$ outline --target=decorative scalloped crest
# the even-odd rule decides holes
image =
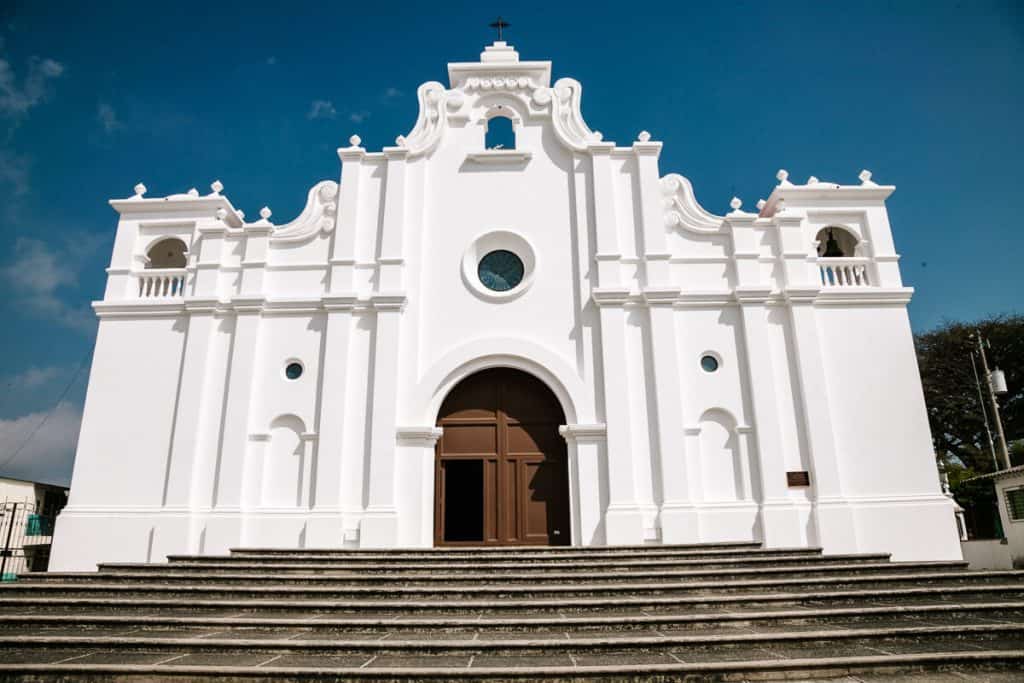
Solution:
[[[402,136],[396,141],[399,147],[408,148],[410,156],[417,156],[432,151],[442,136],[446,126],[447,108],[444,101],[449,97],[453,97],[455,90],[450,94],[440,82],[426,82],[419,86],[417,92],[420,108],[419,113],[415,126],[406,136]]]
[[[677,227],[696,233],[717,233],[722,231],[724,223],[724,218],[712,214],[701,207],[696,198],[690,180],[678,174],[669,174],[661,179],[661,185],[664,202],[666,227],[673,228]]]
[[[275,229],[271,237],[272,241],[279,242],[296,242],[308,239],[320,233],[328,234],[334,229],[338,206],[338,196],[339,188],[338,183],[332,180],[324,180],[313,186],[308,194],[306,205],[301,214],[294,220]]]
[[[557,136],[566,146],[577,151],[584,151],[588,144],[602,141],[602,135],[590,129],[584,121],[581,111],[582,85],[571,77],[557,80],[553,88],[537,88],[532,95],[534,102],[541,106],[551,103],[552,123]]]

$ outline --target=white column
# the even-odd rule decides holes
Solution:
[[[163,501],[164,509],[170,511],[185,511],[189,509],[190,495],[199,433],[196,427],[199,423],[203,406],[203,391],[214,323],[214,306],[210,301],[197,306],[190,302],[186,304],[188,327],[183,351],[171,446],[168,456]]]
[[[398,427],[397,432],[397,475],[399,491],[398,504],[398,545],[402,547],[432,547],[434,538],[434,508],[436,443],[443,433],[442,428],[430,426]]]
[[[605,411],[607,430],[607,472],[609,499],[606,515],[606,542],[610,545],[643,544],[643,516],[638,504],[633,463],[633,453],[631,433],[626,341],[626,315],[623,295],[594,291],[593,296],[599,306]]]
[[[361,500],[342,500],[342,459],[346,457],[362,457],[362,453],[344,453],[343,439],[348,426],[345,422],[350,336],[353,323],[352,312],[355,297],[324,297],[326,312],[323,345],[323,361],[318,410],[314,428],[319,435],[315,453],[317,461],[313,513],[307,525],[307,544],[311,547],[339,547],[344,543],[342,510],[361,507]]]
[[[240,492],[245,454],[249,440],[249,418],[259,327],[261,320],[261,300],[243,300],[235,298],[236,317],[234,338],[230,360],[222,437],[219,452],[219,461],[215,476],[214,507],[237,511],[240,502]]]
[[[368,504],[361,524],[360,547],[394,547],[397,540],[397,511],[395,505],[396,483],[395,461],[396,453],[397,374],[396,367],[398,362],[400,322],[405,301],[404,297],[394,298],[382,296],[373,298],[376,312],[376,330],[373,360],[373,392],[370,443]]]
[[[567,443],[571,520],[571,540],[573,546],[603,545],[606,541],[602,520],[602,514],[608,502],[607,470],[601,466],[606,446],[606,426],[602,424],[585,425],[575,424],[559,426],[559,431]]]
[[[658,439],[657,447],[660,466],[661,500],[660,523],[663,543],[694,543],[699,541],[696,509],[690,496],[688,478],[693,475],[687,471],[686,445],[682,426],[683,410],[680,371],[678,361],[678,349],[673,304],[678,295],[678,289],[653,289],[645,292],[650,322],[651,345]]]
[[[774,386],[775,381],[765,301],[768,291],[737,291],[740,307],[744,345],[746,352],[746,380],[757,438],[752,448],[757,460],[761,498],[763,542],[766,547],[795,547],[803,543],[800,513],[789,496],[786,481],[785,455]]]

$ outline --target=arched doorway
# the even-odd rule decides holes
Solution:
[[[493,368],[473,374],[456,385],[444,400],[436,424],[444,429],[436,447],[435,488],[435,545],[568,545],[571,541],[566,446],[557,429],[565,420],[560,402],[543,382],[524,372],[509,368]]]

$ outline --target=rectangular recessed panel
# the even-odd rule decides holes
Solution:
[[[509,425],[507,429],[507,449],[510,454],[532,454],[543,453],[550,457],[560,452],[563,445],[559,442],[562,438],[550,423],[540,424],[527,424]]]
[[[497,454],[497,426],[492,424],[488,425],[455,425],[445,424],[443,435],[443,451],[444,455],[455,454]]]
[[[482,460],[461,459],[442,462],[444,501],[444,540],[449,542],[466,541],[482,541],[484,529],[484,469]]]
[[[555,463],[544,460],[534,460],[530,461],[521,461],[523,479],[526,490],[524,498],[523,522],[525,539],[534,542],[548,543],[549,536],[558,536],[563,533],[568,534],[568,529],[560,529],[555,498],[559,492],[560,477]]]

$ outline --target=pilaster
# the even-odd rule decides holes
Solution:
[[[398,362],[400,322],[405,302],[405,297],[376,296],[372,304],[376,312],[376,329],[373,362],[373,390],[370,440],[368,505],[361,523],[360,542],[361,547],[395,547],[398,531],[395,499],[396,491],[396,428],[398,376],[396,366]]]
[[[334,547],[341,544],[343,534],[341,510],[361,507],[361,500],[342,500],[342,458],[347,457],[361,457],[362,454],[346,454],[343,447],[343,437],[348,426],[345,422],[346,412],[346,384],[348,379],[349,349],[351,331],[353,324],[352,313],[355,297],[327,296],[324,300],[325,322],[321,384],[319,390],[319,403],[315,426],[319,436],[317,447],[317,469],[314,512],[321,513],[310,519],[307,528],[307,541],[310,547]]]
[[[606,513],[606,542],[610,545],[642,544],[644,527],[642,512],[639,507],[634,473],[630,417],[626,331],[626,314],[624,306],[628,292],[624,290],[595,290],[592,295],[599,308],[605,411],[607,430],[607,477],[609,488],[608,505]]]
[[[240,491],[243,475],[244,460],[248,447],[250,409],[253,398],[253,379],[256,375],[255,366],[263,299],[254,298],[248,299],[237,297],[232,301],[236,314],[234,338],[229,366],[223,428],[219,451],[219,461],[214,479],[215,491],[214,508],[237,509],[240,503]]]
[[[205,405],[203,400],[207,374],[210,370],[208,360],[211,354],[215,323],[215,301],[200,302],[191,300],[186,302],[186,319],[188,325],[183,351],[174,418],[171,447],[168,457],[162,504],[166,510],[189,510],[193,477],[196,470],[196,459],[200,434],[198,428]]]
[[[559,432],[567,443],[571,511],[572,545],[577,546],[600,545],[605,543],[605,529],[602,523],[602,514],[608,503],[607,463],[603,462],[607,455],[607,430],[605,424],[572,424],[559,426]]]
[[[633,143],[632,148],[637,160],[639,197],[641,213],[646,286],[650,288],[661,288],[668,286],[670,278],[669,263],[670,255],[666,237],[663,201],[658,164],[658,160],[662,146],[660,142],[637,141]]]
[[[332,239],[330,261],[330,276],[328,291],[334,294],[348,292],[354,289],[355,271],[355,249],[359,215],[360,191],[365,155],[365,150],[357,145],[349,148],[338,149],[338,155],[342,162],[340,182],[340,199],[336,225]]]
[[[398,503],[399,512],[398,543],[401,547],[429,547],[433,546],[434,499],[436,444],[443,433],[442,427],[426,426],[413,427],[405,426],[396,429],[397,457],[397,476],[400,493]]]
[[[661,477],[661,506],[660,518],[662,541],[666,543],[697,543],[696,512],[689,494],[686,461],[686,447],[681,420],[683,413],[680,370],[678,362],[678,347],[673,304],[679,293],[678,289],[645,290],[644,298],[648,306],[654,387],[656,400],[657,448]]]
[[[383,224],[378,264],[379,279],[378,292],[389,293],[403,291],[404,252],[403,248],[406,217],[407,182],[407,160],[409,153],[408,148],[388,147],[383,150],[387,158],[387,170],[385,184]]]

